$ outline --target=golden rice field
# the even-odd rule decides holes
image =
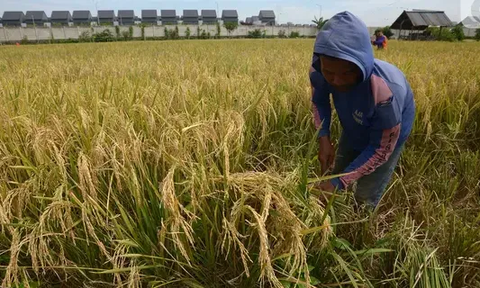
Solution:
[[[479,43],[390,42],[389,50],[377,54],[378,58],[394,63],[405,72],[414,90],[417,108],[415,127],[391,184],[379,208],[372,213],[357,208],[350,194],[346,195],[333,204],[320,202],[308,185],[318,170],[314,127],[311,116],[308,74],[314,40],[280,40],[169,41],[0,47],[0,280],[3,287],[422,287],[480,287],[480,47]],[[333,136],[339,135],[339,123],[334,120]]]

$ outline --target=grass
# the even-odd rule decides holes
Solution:
[[[227,41],[178,41],[2,47],[0,62],[0,185],[0,277],[3,287],[429,287],[480,287],[480,170],[479,133],[480,105],[479,46],[475,43],[435,43],[391,42],[389,50],[377,53],[377,57],[395,64],[405,72],[415,93],[417,116],[414,129],[395,175],[379,208],[372,214],[357,208],[350,194],[333,203],[321,203],[308,187],[309,179],[317,177],[315,132],[312,124],[307,73],[314,40],[271,40],[259,41],[231,40]],[[339,135],[339,122],[335,118],[332,135]]]

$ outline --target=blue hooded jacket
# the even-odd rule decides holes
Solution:
[[[319,137],[330,135],[331,112],[330,94],[332,94],[333,102],[349,146],[361,154],[347,168],[344,172],[350,175],[335,179],[331,182],[339,189],[344,189],[353,182],[366,175],[370,174],[387,161],[395,148],[401,146],[407,139],[411,131],[415,115],[415,107],[412,90],[403,73],[396,67],[386,62],[374,58],[369,32],[364,22],[349,12],[342,12],[330,19],[318,34],[316,39],[310,77],[311,84],[314,88],[313,100],[315,123],[319,132]],[[321,72],[320,54],[349,61],[357,65],[363,73],[363,81],[350,91],[346,92],[335,91],[326,81]]]

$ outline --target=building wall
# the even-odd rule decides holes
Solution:
[[[224,18],[222,19],[224,23],[227,22],[239,22],[239,19],[237,18]]]
[[[7,27],[10,26],[15,27],[19,27],[23,24],[22,23],[18,21],[14,21],[2,20],[3,27]]]
[[[217,19],[215,18],[203,18],[203,23],[215,24],[217,23]]]
[[[478,29],[468,28],[463,28],[463,29],[465,36],[470,37],[474,37],[476,34],[476,30]]]
[[[108,28],[115,36],[115,26],[81,27],[82,26],[68,27],[64,27],[53,27],[49,28],[43,27],[29,27],[25,28],[19,27],[4,27],[0,28],[0,43],[4,42],[21,41],[25,35],[29,41],[40,41],[53,39],[57,40],[78,39],[82,32],[88,32],[89,34],[101,32]],[[261,26],[240,26],[229,35],[225,27],[221,26],[221,36],[236,36],[238,37],[247,36],[249,31],[253,31],[259,29],[265,32],[267,36],[277,36],[282,29],[288,35],[292,32],[298,32],[302,36],[315,36],[317,32],[316,27],[299,27]],[[197,36],[197,27],[200,27],[200,33],[204,30],[212,36],[216,35],[217,31],[216,24],[202,25],[178,25],[179,33],[183,38],[186,34],[187,27],[190,28],[191,37]],[[164,31],[165,27],[170,30],[174,30],[176,25],[167,25],[165,26],[148,26],[144,28],[145,33],[145,37],[164,37]],[[141,38],[142,33],[140,27],[133,26],[133,38]],[[129,31],[129,26],[121,26],[120,33],[124,31]]]

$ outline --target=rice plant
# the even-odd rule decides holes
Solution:
[[[3,287],[470,287],[480,287],[480,128],[480,77],[479,46],[474,43],[420,43],[391,41],[389,50],[377,52],[377,57],[395,64],[405,72],[415,93],[417,115],[414,130],[387,193],[376,211],[366,211],[356,205],[350,194],[341,195],[336,201],[327,203],[308,187],[312,179],[319,179],[314,127],[311,116],[308,75],[313,43],[311,39],[284,39],[259,41],[242,40],[99,43],[36,46],[0,47],[0,226],[0,277]],[[339,122],[334,118],[333,135],[339,136]]]

